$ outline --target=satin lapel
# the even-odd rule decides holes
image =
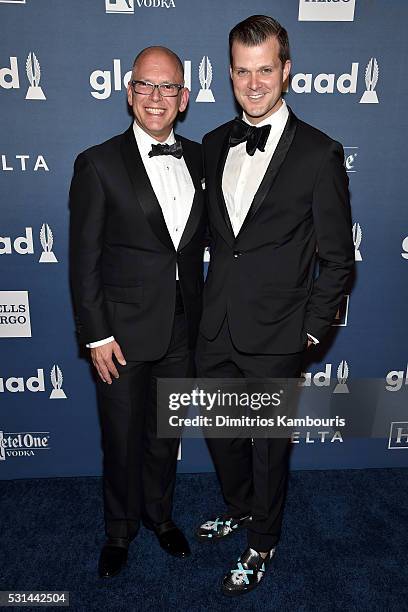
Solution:
[[[123,159],[137,199],[153,231],[162,243],[173,251],[174,246],[168,231],[161,208],[147,174],[134,137],[133,127],[131,126],[123,135],[121,150]]]
[[[183,147],[183,156],[195,188],[195,192],[190,213],[179,244],[178,251],[179,251],[190,242],[197,228],[199,222],[203,213],[204,205],[204,195],[201,182],[202,174],[202,163],[200,169],[200,166],[194,158],[194,154],[190,148],[189,142],[182,138],[178,137],[176,138],[181,140]]]
[[[224,223],[221,228],[224,237],[228,243],[232,243],[235,239],[223,192],[222,185],[222,181],[225,165],[229,150],[229,139],[230,129],[229,129],[222,143],[219,160],[218,161],[215,180],[216,180],[216,193],[218,206]]]
[[[241,233],[252,219],[260,207],[271,188],[285,159],[294,137],[297,125],[297,118],[289,108],[289,116],[284,130],[269,164],[262,181],[255,195],[249,210],[239,233]]]

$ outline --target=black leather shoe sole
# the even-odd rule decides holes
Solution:
[[[127,548],[115,546],[107,545],[102,549],[99,561],[98,568],[99,577],[103,579],[109,579],[118,575],[126,565],[128,553]]]

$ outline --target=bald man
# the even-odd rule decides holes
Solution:
[[[186,109],[190,93],[184,86],[183,66],[177,55],[165,47],[148,47],[136,56],[126,96],[134,117],[133,123],[125,132],[83,152],[76,159],[70,193],[71,227],[71,276],[79,342],[87,346],[97,374],[97,391],[102,433],[105,530],[107,538],[99,559],[99,576],[108,579],[118,574],[126,564],[128,547],[137,534],[141,522],[155,532],[162,548],[171,555],[182,558],[191,554],[187,540],[171,519],[179,439],[158,439],[156,433],[156,378],[184,378],[192,374],[192,355],[201,313],[203,277],[202,268],[205,219],[200,145],[174,134],[173,126],[178,114]]]

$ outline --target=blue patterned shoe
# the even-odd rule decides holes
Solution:
[[[270,563],[275,553],[275,548],[271,549],[264,560],[259,553],[252,548],[248,548],[238,559],[236,566],[224,577],[222,589],[223,594],[230,596],[234,596],[244,594],[252,590],[258,586],[264,578],[266,570]]]
[[[242,528],[247,526],[247,524],[253,519],[249,514],[238,518],[224,516],[209,520],[204,523],[197,529],[196,534],[197,538],[201,541],[209,541],[218,540],[230,535]]]

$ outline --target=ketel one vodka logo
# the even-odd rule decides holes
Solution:
[[[57,260],[52,250],[54,241],[53,234],[49,225],[47,224],[43,224],[40,231],[40,240],[43,251],[39,259],[39,263],[57,263]]]
[[[49,442],[50,432],[6,432],[0,431],[0,461],[4,461],[10,457],[27,457],[34,456],[38,450],[50,449]]]
[[[199,68],[199,79],[201,87],[196,99],[196,102],[215,102],[213,94],[210,88],[212,81],[213,74],[211,61],[207,56],[203,56]]]
[[[355,261],[362,261],[362,256],[360,251],[360,247],[362,239],[362,231],[359,223],[354,223],[352,230],[353,239],[355,250]]]
[[[105,0],[105,9],[108,14],[112,13],[129,14],[134,14],[134,0]]]
[[[26,95],[26,99],[33,100],[45,100],[46,98],[42,89],[40,86],[41,71],[39,62],[35,54],[32,51],[28,56],[26,63],[26,71],[28,80],[30,84]]]
[[[360,103],[373,103],[378,104],[378,97],[375,88],[378,81],[379,71],[377,59],[372,57],[369,61],[366,68],[365,74],[365,78],[366,90],[363,94],[360,100]]]

